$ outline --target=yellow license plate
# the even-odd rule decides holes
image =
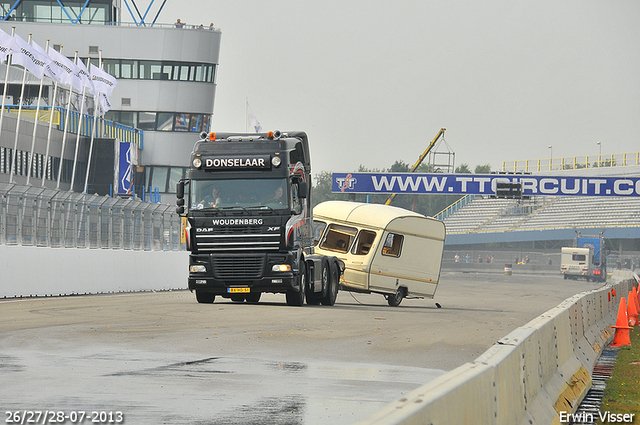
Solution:
[[[236,288],[228,288],[228,293],[248,293],[250,292],[250,288],[248,287],[238,287]]]

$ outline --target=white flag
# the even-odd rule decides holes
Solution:
[[[105,116],[103,115],[111,109],[111,104],[108,97],[105,93],[101,93],[98,95],[98,99],[101,111],[99,116]]]
[[[43,48],[37,44],[33,39],[31,45],[32,49],[42,56],[46,56],[49,60],[46,66],[44,71],[44,75],[48,76],[55,80],[58,80],[57,76],[56,71],[52,66],[52,60]]]
[[[248,122],[250,127],[254,129],[257,134],[261,131],[262,127],[260,123],[257,119],[247,101],[247,108],[248,118],[247,116]]]
[[[113,90],[117,84],[117,82],[115,78],[97,66],[91,64],[91,78],[93,82],[95,91],[93,95],[98,95],[98,93],[104,93],[108,97],[112,94]]]
[[[21,65],[38,78],[42,79],[47,66],[51,61],[48,56],[43,56],[32,48],[32,46],[16,34],[13,39],[11,48],[12,52],[12,64],[17,64]]]
[[[11,47],[13,38],[7,33],[0,29],[0,62],[4,61],[11,52]]]
[[[49,49],[49,55],[52,60],[51,67],[56,71],[57,81],[63,84],[70,84],[79,91],[82,91],[82,80],[79,73],[79,68],[69,59],[54,49]]]
[[[79,59],[76,64],[77,68],[79,69],[78,74],[82,82],[82,86],[83,86],[89,89],[92,94],[95,91],[93,83],[91,79],[91,76],[83,62]]]

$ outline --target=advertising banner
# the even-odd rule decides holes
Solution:
[[[332,182],[332,193],[404,194],[458,194],[495,195],[497,183],[522,183],[522,196],[619,196],[636,197],[640,196],[640,178],[632,177],[539,176],[516,174],[429,174],[407,173],[333,173]]]
[[[133,144],[126,142],[119,142],[118,180],[118,194],[131,194],[132,192],[133,175],[132,166]]]

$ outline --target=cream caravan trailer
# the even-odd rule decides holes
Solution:
[[[314,223],[315,253],[334,256],[345,262],[344,276],[341,280],[341,289],[356,292],[379,293],[384,295],[390,306],[398,306],[403,298],[433,298],[439,281],[445,236],[445,226],[443,222],[420,214],[396,207],[378,204],[369,204],[341,201],[327,201],[316,206],[313,211]]]

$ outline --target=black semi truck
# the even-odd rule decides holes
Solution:
[[[252,134],[236,133],[203,133],[194,146],[187,178],[180,181],[177,187],[177,211],[182,217],[186,246],[190,252],[188,286],[200,303],[213,303],[217,295],[239,302],[258,303],[262,293],[285,293],[287,305],[319,304],[334,305],[345,263],[335,257],[314,254],[311,189],[311,172],[308,139],[305,132],[274,132]]]

